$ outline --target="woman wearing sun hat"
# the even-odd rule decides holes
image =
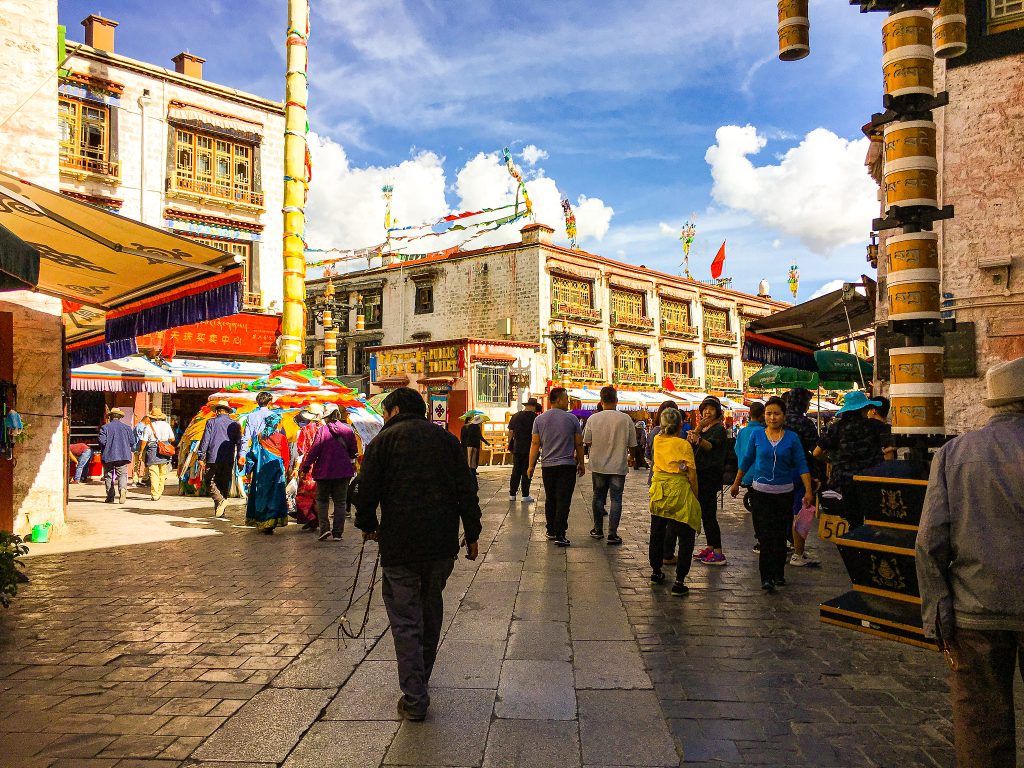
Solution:
[[[159,407],[153,407],[148,414],[149,422],[143,431],[140,450],[143,454],[149,477],[151,498],[154,502],[160,499],[164,490],[169,467],[172,459],[172,455],[164,455],[159,451],[161,443],[173,446],[175,442],[174,431],[168,423],[166,416]]]
[[[842,502],[841,513],[848,521],[852,530],[863,523],[863,515],[856,506],[853,496],[853,477],[866,469],[882,462],[884,458],[883,447],[892,430],[885,422],[885,406],[883,400],[870,400],[863,391],[855,390],[845,394],[843,404],[829,428],[822,434],[814,451],[814,458],[821,458],[827,453],[832,464],[827,488],[836,494]]]

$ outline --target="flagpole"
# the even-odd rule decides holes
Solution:
[[[307,67],[308,63],[309,6],[307,0],[288,0],[288,26],[286,50],[286,86],[284,168],[283,301],[279,353],[279,361],[283,364],[300,362],[304,352],[305,316],[305,270],[304,213],[309,181],[308,145],[307,141],[308,123],[307,113],[308,93]]]

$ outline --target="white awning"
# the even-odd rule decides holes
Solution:
[[[177,390],[171,373],[141,357],[131,356],[103,362],[72,368],[70,374],[72,390],[84,391],[172,393]]]
[[[204,360],[176,358],[169,364],[177,387],[184,389],[213,389],[218,390],[238,383],[248,383],[267,376],[272,368],[269,364],[235,361]]]
[[[656,410],[667,398],[665,393],[646,391],[618,390],[618,399],[617,410],[625,411],[648,410]],[[579,400],[581,410],[595,410],[600,399],[600,391],[587,389],[569,389],[568,393],[571,399]]]

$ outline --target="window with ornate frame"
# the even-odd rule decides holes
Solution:
[[[433,299],[433,285],[430,283],[415,283],[415,291],[414,314],[430,314],[434,312]]]
[[[693,357],[692,353],[687,351],[675,351],[663,350],[663,364],[665,376],[676,376],[688,378],[692,377]]]
[[[727,380],[731,378],[731,358],[708,356],[705,359],[705,371],[709,388],[712,380]]]
[[[175,133],[174,149],[175,167],[174,188],[212,197],[255,205],[262,205],[264,196],[253,188],[254,181],[253,160],[255,152],[253,145],[171,126]]]
[[[662,298],[660,303],[662,319],[670,323],[682,326],[690,326],[690,308],[688,302]]]
[[[730,330],[728,322],[729,312],[726,310],[705,306],[703,312],[704,328],[709,331],[716,331],[726,333]]]
[[[613,350],[614,358],[614,366],[617,371],[627,373],[649,373],[649,352],[646,348],[627,345],[616,345]]]
[[[763,367],[761,363],[749,362],[744,361],[742,365],[743,369],[743,381],[744,385],[748,384],[751,377]]]
[[[589,308],[593,308],[593,287],[591,282],[587,280],[576,280],[559,276],[552,276],[551,290],[553,303],[562,303],[574,306]]]
[[[364,318],[364,329],[378,329],[382,328],[382,291],[378,289],[361,293],[361,300]]]
[[[610,310],[620,315],[635,317],[643,317],[645,314],[645,305],[644,294],[641,292],[612,288],[610,295]]]
[[[574,368],[597,368],[597,345],[595,341],[582,339],[573,339],[569,341],[568,352]]]
[[[1024,0],[988,0],[988,33],[994,33],[1024,27]]]
[[[509,402],[509,366],[489,364],[476,364],[476,403],[481,404],[487,404],[507,406]]]
[[[241,257],[243,294],[243,305],[247,308],[261,308],[263,303],[252,262],[253,256],[253,243],[246,241],[214,240],[216,239],[192,236],[186,233],[181,233],[191,239],[209,246],[232,254]]]
[[[110,108],[103,104],[88,102],[60,95],[58,99],[59,147],[59,164],[63,168],[110,176],[117,175],[118,168],[116,163],[111,162]]]

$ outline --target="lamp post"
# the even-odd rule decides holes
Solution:
[[[571,366],[571,356],[569,352],[569,346],[572,340],[578,338],[578,336],[563,329],[558,331],[547,333],[546,338],[550,339],[555,351],[558,356],[558,362],[555,367],[555,372],[560,375],[560,383],[567,388],[571,383],[569,376],[569,369]]]

